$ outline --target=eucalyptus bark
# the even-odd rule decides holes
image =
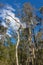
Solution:
[[[20,40],[20,38],[19,31],[16,32],[18,36],[18,40],[16,46],[16,64],[19,65],[18,54],[18,48]]]
[[[28,38],[30,46],[32,46],[32,28],[30,23],[29,26],[29,38]],[[33,51],[31,52],[32,54],[33,55],[31,59],[29,60],[32,60],[32,65],[34,65],[34,60],[33,59],[34,57],[33,56],[35,56],[34,51],[34,47],[30,49]],[[31,53],[30,56],[31,58]]]

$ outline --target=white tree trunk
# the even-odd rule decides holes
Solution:
[[[16,32],[18,36],[18,40],[16,46],[16,64],[19,65],[18,56],[18,48],[20,40],[20,36],[18,31]]]

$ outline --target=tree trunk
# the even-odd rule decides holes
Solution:
[[[16,46],[16,64],[19,65],[18,56],[18,48],[20,40],[20,38],[19,31],[16,32],[18,36],[18,40]]]

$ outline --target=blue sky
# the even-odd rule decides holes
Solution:
[[[29,2],[34,6],[34,7],[39,8],[42,6],[43,6],[43,0],[0,0],[0,4],[2,2],[3,3],[7,3],[13,6],[14,8],[15,3],[19,5],[17,6],[22,6],[24,4],[22,3]]]
[[[43,0],[0,0],[0,3],[9,4],[10,5],[15,9],[20,8],[18,7],[22,7],[25,2],[30,2],[30,4],[34,7],[39,9],[42,5],[43,7]],[[13,44],[14,42],[12,38]],[[37,29],[39,29],[38,27]],[[38,14],[39,16],[39,13]]]
[[[12,6],[15,10],[15,14],[17,14],[18,7],[19,8],[21,8],[25,2],[29,2],[31,5],[37,9],[39,9],[42,5],[43,7],[43,0],[0,0],[0,3],[8,4]],[[39,15],[39,14],[38,13],[38,15]]]

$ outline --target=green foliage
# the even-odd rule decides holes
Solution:
[[[39,17],[35,14],[33,13],[35,12],[34,9],[30,4],[31,3],[25,3],[23,6],[22,10],[21,14],[22,12],[21,17],[21,21],[26,23],[27,27],[27,28],[22,30],[20,33],[20,43],[18,48],[18,52],[19,64],[24,65],[29,65],[29,63],[32,63],[32,65],[43,65],[43,32],[41,28],[42,23],[42,21],[43,23],[42,18]],[[16,56],[15,58],[16,54],[15,56],[16,52],[16,44],[13,44],[10,39],[10,37],[6,35],[6,37],[5,35],[7,28],[3,27],[5,26],[0,25],[0,34],[3,35],[4,35],[4,36],[1,40],[0,38],[0,65],[16,65]],[[35,34],[35,30],[33,30],[37,27],[38,27],[39,24],[40,28],[39,27],[40,30],[36,33],[38,34]],[[43,13],[43,6],[40,10],[41,13]],[[1,3],[0,6],[3,6]],[[34,48],[34,52],[33,54],[33,50]],[[1,21],[0,20],[0,22],[1,22]],[[14,33],[13,32],[13,34],[14,34]],[[6,42],[6,40],[7,40],[7,41]],[[35,57],[34,58],[34,56],[35,56]]]
[[[10,44],[10,39],[8,42],[8,46],[6,43],[6,45],[1,43],[0,41],[0,64],[3,65],[15,65],[16,64],[15,60],[16,62],[15,55],[15,43],[14,46],[11,42]]]

